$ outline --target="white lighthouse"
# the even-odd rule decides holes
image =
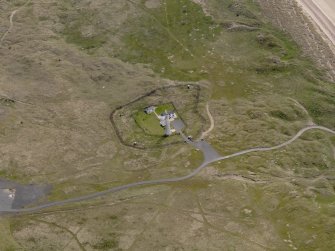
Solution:
[[[165,133],[164,131],[165,136],[170,136],[172,134],[171,129],[170,120],[168,116],[165,116]]]

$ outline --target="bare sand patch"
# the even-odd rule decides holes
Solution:
[[[160,7],[161,3],[161,1],[159,0],[148,0],[145,2],[145,6],[150,9],[155,8],[156,8]]]

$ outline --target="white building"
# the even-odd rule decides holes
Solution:
[[[177,118],[177,114],[175,112],[171,111],[169,112],[165,111],[165,112],[158,116],[156,117],[158,117],[160,121],[160,125],[165,128],[165,130],[164,132],[165,136],[170,136],[175,130],[171,128],[171,122],[175,120]]]
[[[164,127],[165,127],[167,123],[165,122],[167,121],[171,122],[172,121],[177,118],[177,117],[176,113],[171,111],[169,112],[164,111],[166,112],[163,113],[159,116],[158,117],[160,121],[160,125]]]
[[[146,114],[150,114],[154,112],[155,112],[156,107],[154,106],[149,106],[145,108],[144,111]]]
[[[164,131],[165,136],[170,136],[172,133],[171,128],[170,121],[167,115],[165,118],[165,133]]]

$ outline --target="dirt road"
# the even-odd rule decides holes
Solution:
[[[319,27],[326,35],[333,44],[334,46],[335,44],[335,1],[333,0],[297,0],[298,3],[302,6],[304,10],[314,21]]]
[[[210,121],[210,127],[204,132],[202,134],[200,138],[201,139],[205,138],[214,128],[215,124],[214,123],[214,119],[210,112],[209,108],[209,104],[207,102],[206,106],[206,110],[208,115],[208,117]]]

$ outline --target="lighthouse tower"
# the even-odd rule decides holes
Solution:
[[[165,136],[169,136],[173,133],[171,131],[171,127],[169,117],[167,114],[165,117]]]

